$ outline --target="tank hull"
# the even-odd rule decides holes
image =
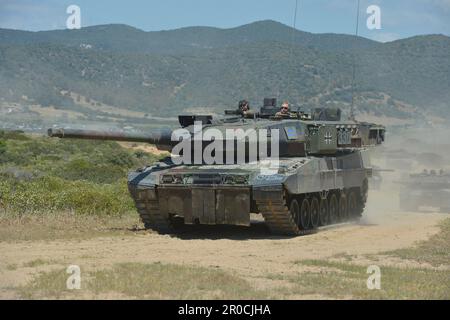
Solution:
[[[175,221],[187,224],[250,226],[250,213],[262,214],[267,225],[273,233],[284,235],[297,235],[311,233],[320,225],[335,223],[357,218],[361,216],[367,196],[367,181],[371,174],[371,168],[364,150],[358,150],[350,153],[331,157],[304,157],[279,159],[279,169],[274,173],[268,174],[263,170],[264,164],[258,161],[241,165],[175,166],[168,160],[142,170],[130,173],[128,186],[142,220],[147,228],[163,233],[172,232],[176,229]]]

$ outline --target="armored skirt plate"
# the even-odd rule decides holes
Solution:
[[[158,190],[160,210],[167,215],[175,215],[184,217],[185,224],[193,224],[197,223],[214,225],[215,224],[224,224],[250,226],[250,188],[246,187],[231,187],[197,186],[189,188],[181,187],[163,187],[159,186]]]

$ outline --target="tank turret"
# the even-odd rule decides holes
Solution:
[[[320,109],[322,116],[329,115],[334,116],[339,115],[334,121],[329,120],[321,121],[310,119],[289,118],[277,119],[256,118],[252,119],[237,117],[214,119],[210,116],[179,116],[180,129],[163,129],[147,133],[137,132],[133,133],[127,132],[101,131],[73,129],[49,129],[47,133],[50,137],[138,142],[142,142],[156,145],[160,150],[171,151],[180,141],[190,139],[192,144],[192,150],[199,149],[199,145],[194,146],[196,140],[202,140],[201,149],[205,148],[214,141],[215,145],[221,145],[221,150],[227,150],[231,143],[236,144],[240,143],[246,150],[251,149],[253,145],[257,148],[263,147],[268,149],[269,155],[274,143],[278,145],[279,157],[295,157],[311,155],[329,155],[352,151],[356,148],[363,148],[380,144],[384,141],[385,128],[378,125],[353,121],[340,121],[340,110]],[[264,139],[264,147],[261,139]],[[277,130],[277,135],[273,134]],[[277,141],[273,140],[277,137]]]

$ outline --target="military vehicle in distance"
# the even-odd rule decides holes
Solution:
[[[439,208],[441,212],[445,212],[450,213],[450,174],[443,171],[436,172],[436,170],[425,170],[421,173],[417,174],[411,174],[406,178],[399,182],[404,186],[399,195],[400,201],[400,208],[405,211],[419,211],[420,207],[430,207]]]
[[[262,156],[252,160],[246,157],[242,163],[236,163],[236,153],[233,160],[224,164],[207,164],[203,162],[195,164],[176,164],[171,156],[157,163],[130,173],[128,177],[128,188],[145,227],[163,233],[175,232],[180,223],[189,224],[250,226],[250,213],[261,214],[273,234],[293,236],[313,233],[318,227],[359,218],[363,213],[368,194],[368,181],[372,172],[367,148],[381,144],[384,140],[385,130],[383,126],[351,120],[341,120],[341,110],[321,108],[313,110],[310,115],[300,111],[291,112],[289,117],[276,117],[277,108],[275,99],[265,99],[264,106],[250,118],[228,111],[222,119],[209,116],[179,116],[179,122],[189,139],[196,135],[195,123],[201,123],[200,132],[213,129],[223,132],[227,130],[266,130],[268,154],[271,158],[271,134],[275,128],[279,134],[278,148],[279,162],[275,172],[269,174],[262,169],[266,160]],[[172,151],[180,141],[172,141],[172,130],[141,134],[136,134],[65,129],[49,129],[49,136],[54,137],[143,142],[154,144],[161,150]],[[251,144],[247,138],[233,139],[234,150],[251,149]],[[204,139],[199,145],[205,151],[213,141]],[[225,151],[230,145],[225,137],[221,143]]]

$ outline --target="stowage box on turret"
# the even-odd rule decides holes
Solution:
[[[353,121],[342,121],[339,110],[317,109],[310,116],[301,112],[291,113],[289,117],[276,118],[267,107],[251,118],[232,116],[215,119],[209,116],[180,116],[181,134],[193,146],[192,159],[196,158],[195,151],[211,151],[211,144],[215,142],[216,148],[212,154],[223,151],[226,156],[215,158],[222,160],[209,163],[203,159],[199,162],[179,164],[180,156],[188,156],[185,151],[177,157],[169,157],[160,162],[130,173],[128,179],[128,188],[145,227],[163,233],[175,231],[178,220],[188,224],[216,225],[221,224],[250,226],[250,213],[261,214],[272,233],[292,236],[310,233],[321,226],[359,218],[363,213],[368,194],[368,180],[372,171],[367,148],[383,143],[385,130],[383,126]],[[156,133],[136,135],[77,130],[59,129],[49,131],[50,136],[68,138],[101,139],[155,143],[160,149],[171,151],[178,149],[179,137],[173,140],[175,131],[161,131]],[[236,135],[230,140],[227,135],[230,131],[255,132],[257,138],[255,142],[246,135],[240,137]],[[249,151],[258,143],[256,158],[249,157],[247,152],[241,157],[237,154],[241,151]],[[222,135],[222,139],[205,138],[207,132]],[[267,157],[263,157],[261,148],[267,150]],[[230,157],[228,151],[234,147]],[[276,132],[279,138],[274,142]],[[195,138],[200,136],[200,144]]]

